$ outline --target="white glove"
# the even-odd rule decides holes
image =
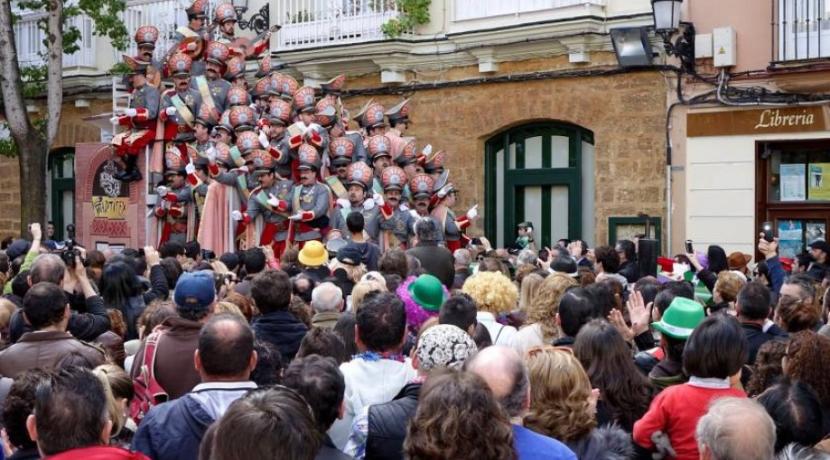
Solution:
[[[257,103],[251,103],[248,107],[257,112],[258,108],[256,104]]]
[[[215,147],[212,146],[207,149],[206,150],[206,156],[211,163],[214,163],[216,159],[217,155],[217,151],[216,151]]]
[[[291,215],[289,218],[289,220],[296,221],[301,221],[302,219],[302,213],[296,213],[298,214]]]
[[[416,219],[420,218],[420,216],[416,210],[409,210],[410,215]]]
[[[245,174],[247,174],[249,171],[248,167],[245,165],[238,167],[236,170],[241,172]]]
[[[186,44],[186,50],[191,52],[196,50],[197,46],[197,43],[193,42]]]
[[[129,117],[135,117],[137,114],[137,110],[134,108],[128,108],[124,110],[124,115],[128,116]]]
[[[374,194],[373,195],[373,199],[378,206],[380,207],[384,206],[385,202],[381,194],[376,193]]]
[[[264,131],[260,131],[259,136],[259,141],[263,149],[264,148],[269,148],[270,144],[268,137],[265,133]]]
[[[174,107],[172,106],[165,109],[165,113],[169,116],[172,116],[176,114],[177,113],[177,109]]]
[[[114,116],[110,118],[111,125],[112,124],[118,124],[119,122],[119,118],[118,116]]]
[[[351,208],[351,204],[349,200],[344,198],[338,198],[336,201],[337,205],[338,205],[343,209],[349,209]]]
[[[364,210],[371,210],[375,205],[375,201],[371,198],[367,198],[369,199],[364,200],[363,207]]]
[[[196,169],[195,165],[191,162],[190,162],[185,166],[185,170],[188,175],[195,174],[196,170]]]
[[[271,193],[268,194],[269,198],[267,202],[270,206],[276,208],[279,204],[279,200]]]
[[[476,204],[467,211],[466,215],[468,219],[472,220],[478,217],[478,213],[477,209],[478,205]]]
[[[404,203],[400,203],[399,205],[399,209],[404,212],[409,211],[409,207]]]
[[[158,186],[156,189],[156,193],[160,196],[165,196],[168,192],[169,191],[167,187],[165,186]]]
[[[422,154],[427,156],[431,154],[432,152],[432,148],[431,144],[427,144],[422,150]]]
[[[243,217],[242,213],[238,210],[235,210],[231,212],[231,219],[234,221],[240,221],[244,218]]]

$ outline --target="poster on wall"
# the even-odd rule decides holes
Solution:
[[[819,221],[817,222],[808,222],[806,225],[806,242],[808,245],[817,240],[826,240],[826,226],[824,222]]]
[[[802,201],[806,200],[806,192],[805,179],[806,165],[802,163],[800,164],[780,164],[780,201]]]
[[[804,244],[803,239],[803,228],[802,221],[796,220],[782,220],[778,222],[779,254],[781,257],[792,258],[802,252]]]
[[[830,163],[809,163],[808,182],[809,187],[808,191],[809,195],[808,199],[812,201],[819,200],[830,200]]]

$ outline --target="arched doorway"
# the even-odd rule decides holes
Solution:
[[[487,210],[485,228],[488,237],[496,247],[510,246],[516,238],[516,224],[525,221],[533,222],[537,247],[550,246],[562,238],[574,239],[581,238],[593,245],[594,223],[594,141],[592,132],[579,126],[560,122],[538,122],[519,126],[500,133],[488,140],[485,147],[485,201]]]
[[[74,148],[60,148],[50,152],[48,165],[49,177],[48,185],[49,193],[47,202],[49,219],[54,226],[55,233],[51,238],[58,241],[66,239],[65,227],[69,224],[74,224],[75,183],[74,162],[75,152]]]

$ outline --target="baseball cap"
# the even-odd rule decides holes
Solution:
[[[208,308],[215,301],[215,286],[212,272],[205,270],[195,272],[182,274],[177,282],[174,293],[174,301],[177,307],[185,309],[199,310]]]
[[[22,239],[18,239],[13,241],[10,246],[6,250],[6,254],[8,255],[9,259],[13,261],[14,259],[25,254],[30,250],[31,244],[29,241]]]
[[[817,240],[809,244],[810,249],[816,249],[821,250],[826,253],[830,255],[830,243],[829,243],[824,240]]]

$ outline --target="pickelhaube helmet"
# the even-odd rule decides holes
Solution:
[[[228,91],[226,99],[227,104],[229,107],[240,106],[248,106],[250,103],[249,93],[240,87],[236,86],[235,87],[231,87]]]
[[[338,166],[347,165],[352,163],[352,158],[355,146],[352,140],[346,137],[340,137],[331,140],[329,144],[329,155],[334,166]]]
[[[359,123],[364,129],[369,129],[386,126],[384,119],[385,113],[384,107],[380,104],[376,102],[373,102],[367,106],[359,119]]]
[[[231,81],[241,76],[244,77],[245,73],[245,61],[244,57],[234,55],[227,60],[226,65],[226,72],[224,76],[224,79]]]
[[[258,78],[264,77],[276,72],[286,66],[282,63],[271,61],[271,57],[269,54],[265,54],[265,55],[259,62],[256,74],[254,75]]]
[[[214,13],[214,20],[216,23],[223,24],[229,21],[237,22],[237,15],[232,4],[230,3],[224,3],[217,6]]]
[[[206,6],[206,0],[194,0],[190,7],[186,8],[186,13],[189,19],[204,19],[206,16],[205,12]]]
[[[376,135],[370,137],[368,141],[368,150],[372,161],[373,161],[384,156],[391,157],[390,150],[391,144],[388,138],[384,135]]]
[[[283,126],[288,124],[291,118],[291,105],[285,101],[280,99],[270,102],[268,115],[269,121],[273,124],[283,125]]]
[[[434,180],[430,175],[421,173],[413,176],[409,183],[410,190],[414,198],[427,198],[432,196],[434,184]]]
[[[319,153],[315,147],[309,144],[303,143],[298,147],[297,154],[299,161],[298,169],[312,169],[316,171],[319,171],[321,161]]]
[[[220,115],[215,107],[211,107],[207,104],[202,104],[199,108],[198,114],[195,120],[195,123],[203,125],[209,129],[216,125],[219,119]]]
[[[396,164],[402,167],[412,164],[416,162],[417,153],[416,140],[415,138],[406,138],[405,143],[400,153],[396,156],[394,156],[394,160]]]
[[[212,41],[208,43],[206,50],[206,61],[217,65],[224,66],[229,56],[230,51],[227,45],[218,41]]]
[[[334,77],[328,81],[320,85],[321,89],[323,95],[332,95],[337,96],[341,95],[343,88],[345,84],[346,78],[344,74],[341,74]]]
[[[176,53],[169,58],[168,63],[168,73],[174,77],[189,77],[192,64],[193,61],[191,57],[183,53]]]
[[[272,82],[275,82],[275,88],[279,96],[280,97],[292,103],[294,94],[298,89],[299,85],[295,79],[289,75],[279,73],[275,73],[272,77]]]
[[[254,110],[250,107],[245,105],[231,107],[229,116],[231,125],[236,132],[253,129],[256,122]]]
[[[315,107],[316,113],[316,120],[322,127],[327,128],[334,124],[337,118],[336,115],[336,110],[335,103],[332,99],[324,97],[318,101]]]
[[[229,168],[235,167],[230,151],[230,147],[226,144],[222,142],[218,142],[213,145],[216,151],[216,159],[217,163],[221,164]]]
[[[275,165],[275,161],[270,153],[261,149],[254,149],[248,158],[254,167],[255,173],[265,173],[273,171]]]
[[[443,170],[447,155],[445,151],[441,150],[431,155],[427,156],[424,166],[424,170],[428,173],[432,173],[437,172]]]
[[[159,34],[159,30],[155,26],[149,25],[144,25],[139,27],[134,35],[134,39],[138,47],[142,47],[143,46],[155,48],[156,41],[158,40]]]
[[[257,134],[253,131],[246,131],[241,133],[237,136],[236,145],[242,155],[245,155],[251,152],[251,151],[260,147],[260,142]]]
[[[274,94],[276,91],[274,84],[275,82],[269,77],[265,77],[260,79],[255,83],[254,87],[251,91],[253,98],[267,98],[270,94]]]
[[[176,146],[171,144],[166,150],[164,155],[165,163],[165,175],[177,175],[185,173],[186,160],[183,158],[181,150]]]
[[[410,111],[409,104],[409,99],[406,99],[401,102],[387,111],[385,113],[389,120],[390,124],[403,122],[405,123],[410,121],[408,116]]]
[[[296,111],[300,113],[307,113],[315,111],[315,93],[313,88],[305,86],[295,90],[293,97],[293,104]]]
[[[216,126],[216,129],[223,129],[231,135],[234,131],[232,126],[230,123],[230,109],[226,109],[222,114],[220,118],[219,122]]]
[[[122,55],[122,60],[125,65],[130,69],[130,75],[141,74],[146,72],[147,68],[150,63],[139,59],[136,57],[131,57],[126,55]]]

